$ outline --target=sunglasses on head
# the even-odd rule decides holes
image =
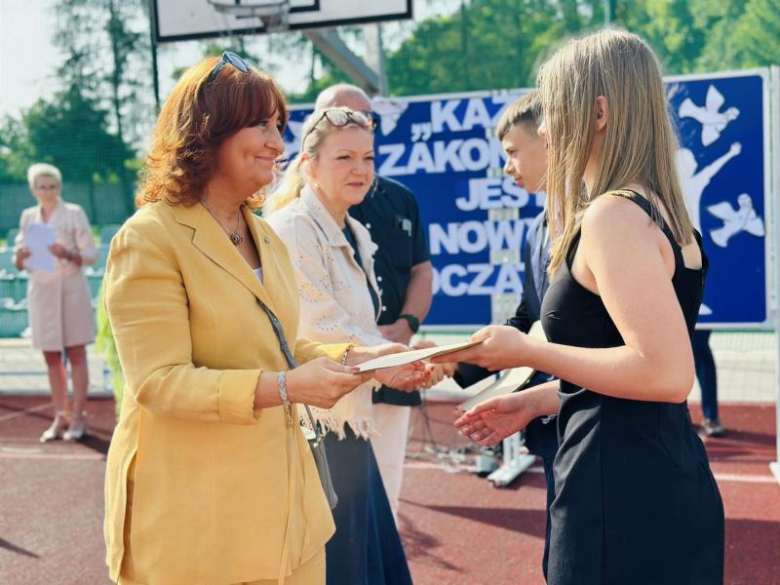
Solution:
[[[337,108],[324,109],[320,116],[312,126],[312,130],[325,118],[332,126],[339,127],[343,127],[349,125],[350,123],[373,130],[377,127],[377,122],[374,118],[371,112],[360,110],[348,110]]]
[[[322,111],[321,115],[316,120],[302,139],[302,144],[306,139],[317,127],[323,119],[327,120],[332,126],[340,128],[348,125],[353,124],[372,131],[376,129],[377,123],[371,112],[360,110],[346,110],[338,108],[329,108]]]
[[[249,70],[249,65],[238,55],[230,51],[225,51],[222,56],[221,61],[216,65],[207,78],[206,84],[212,83],[226,64],[229,64],[242,73],[247,73]]]

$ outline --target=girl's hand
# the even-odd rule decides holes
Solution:
[[[498,371],[530,364],[527,361],[531,348],[531,343],[539,343],[513,327],[496,325],[483,328],[472,335],[471,340],[481,342],[469,348],[431,359],[432,363],[465,362],[472,363],[492,371]]]
[[[520,392],[490,399],[477,405],[457,419],[454,424],[458,430],[473,441],[484,446],[491,446],[523,429],[537,416],[530,395]]]

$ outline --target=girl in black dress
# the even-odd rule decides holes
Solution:
[[[620,31],[604,31],[567,44],[543,67],[539,78],[548,147],[548,216],[554,239],[550,268],[552,281],[542,307],[542,320],[549,342],[539,342],[510,327],[490,326],[473,335],[481,344],[445,359],[472,362],[493,370],[525,365],[557,375],[561,380],[482,403],[455,422],[462,432],[481,444],[493,444],[521,429],[534,417],[557,413],[560,447],[555,463],[556,496],[551,509],[551,543],[548,580],[553,585],[640,585],[717,584],[723,582],[724,524],[722,501],[703,446],[690,422],[685,401],[693,385],[694,367],[690,339],[702,297],[707,260],[686,211],[673,160],[677,144],[668,115],[668,105],[656,57],[640,37]]]

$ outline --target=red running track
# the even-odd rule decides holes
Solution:
[[[105,454],[113,425],[113,402],[95,399],[89,403],[92,436],[80,444],[57,443],[42,445],[36,439],[51,422],[52,409],[43,398],[0,397],[0,585],[101,585],[110,583],[106,576],[102,530]],[[399,522],[416,585],[543,585],[540,565],[543,544],[545,491],[543,476],[534,467],[507,489],[496,489],[478,476],[446,470],[426,454],[423,458],[410,457],[407,463]],[[727,519],[726,582],[730,585],[780,585],[780,488],[769,473],[768,465],[775,457],[775,417],[773,405],[723,405],[721,414],[730,432],[727,438],[706,442],[724,501]],[[466,446],[466,440],[457,436],[452,427],[453,405],[433,402],[428,407],[430,436],[441,447]],[[413,415],[414,427],[408,453],[413,456],[421,452],[424,426],[420,413]]]

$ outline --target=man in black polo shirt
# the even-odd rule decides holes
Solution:
[[[375,257],[375,270],[381,293],[382,310],[378,323],[383,336],[391,341],[408,344],[427,314],[431,305],[433,273],[427,241],[415,197],[406,187],[390,179],[378,176],[375,185],[361,204],[351,207],[349,213],[367,228],[378,247]],[[372,444],[391,506],[396,515],[401,487],[411,407],[421,404],[420,392],[407,393],[383,387],[373,394],[374,408],[374,420],[379,436],[372,438]],[[314,107],[318,110],[330,107],[344,107],[372,114],[372,106],[365,92],[356,86],[341,84],[326,88],[318,97]]]

